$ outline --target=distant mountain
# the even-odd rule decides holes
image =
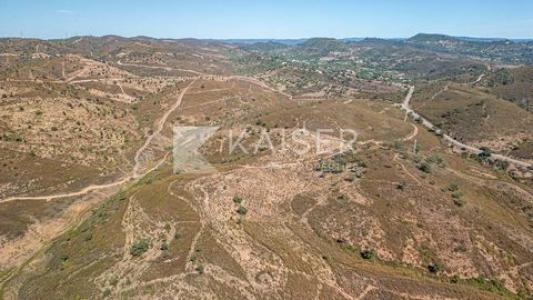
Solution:
[[[460,41],[460,40],[454,37],[442,34],[432,34],[420,33],[406,40],[409,42],[430,42],[449,41]]]
[[[524,63],[529,64],[533,63],[533,43],[516,40],[502,39],[481,39],[449,36],[440,34],[428,34],[422,33],[405,40],[405,43],[414,47],[439,52],[444,52],[493,60],[499,60],[508,63]]]
[[[412,42],[419,42],[450,41],[454,41],[477,42],[488,42],[486,43],[495,42],[511,42],[520,43],[529,42],[533,41],[533,39],[519,39],[501,38],[495,37],[497,38],[484,38],[464,36],[452,36],[441,34],[434,34],[420,33],[406,40]]]
[[[249,50],[270,51],[282,49],[284,49],[291,46],[283,43],[272,41],[268,41],[266,42],[257,42],[249,44],[239,44],[241,45],[243,49]]]
[[[533,41],[533,39],[520,39],[500,38],[484,38],[472,37],[458,36],[454,38],[456,38],[461,40],[477,42],[499,42],[504,41],[523,42],[529,42]]]
[[[333,38],[312,38],[307,40],[303,43],[299,45],[299,47],[309,49],[324,51],[330,52],[333,51],[341,51],[346,49],[347,45],[342,40],[338,40]]]
[[[217,41],[230,44],[245,45],[249,44],[264,43],[274,43],[288,45],[295,45],[303,43],[309,39],[216,39],[212,41]]]
[[[364,40],[366,38],[352,37],[350,38],[345,38],[339,39],[345,42],[356,42]]]

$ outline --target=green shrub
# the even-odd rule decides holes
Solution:
[[[459,198],[457,199],[453,199],[454,204],[459,207],[461,207],[465,205],[465,201],[463,199]]]
[[[418,167],[419,170],[425,173],[430,173],[431,171],[431,166],[430,164],[426,162],[423,162],[419,164]]]
[[[454,283],[458,283],[460,279],[458,275],[456,274],[455,274],[450,278],[450,282],[456,284]]]
[[[203,274],[204,272],[204,267],[202,265],[198,265],[195,269],[199,274]]]
[[[477,156],[482,160],[490,157],[492,153],[492,152],[489,148],[485,147],[481,147],[480,149],[481,151]]]
[[[139,240],[133,243],[130,248],[130,254],[133,256],[139,256],[146,252],[149,249],[150,245],[148,240],[144,239],[140,240]]]
[[[436,155],[433,155],[427,159],[427,162],[432,163],[440,164],[444,161],[443,160],[440,156]]]
[[[105,289],[102,294],[104,298],[106,298],[110,296],[111,294],[111,290],[109,289]]]
[[[237,204],[241,204],[242,202],[242,198],[239,196],[235,195],[233,198],[233,202]]]
[[[375,255],[375,251],[372,249],[368,250],[361,250],[360,253],[361,257],[366,260],[369,260],[373,259]]]
[[[237,208],[237,213],[241,215],[246,215],[247,211],[247,209],[243,206],[239,206],[238,210]]]
[[[91,232],[87,232],[84,236],[84,241],[87,241],[85,242],[92,240],[93,237]]]
[[[428,271],[435,274],[443,270],[444,268],[444,266],[442,264],[438,263],[433,263],[428,265]]]
[[[168,244],[166,242],[162,242],[161,247],[160,245],[160,250],[164,251],[168,250]]]
[[[452,192],[458,191],[459,187],[457,184],[453,183],[449,185],[447,189]]]
[[[397,183],[396,187],[398,190],[402,190],[402,192],[405,188],[406,184],[405,182],[399,182],[401,183]]]

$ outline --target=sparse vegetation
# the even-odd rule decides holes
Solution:
[[[322,38],[299,42],[231,43],[196,40],[162,40],[149,38],[89,37],[61,40],[0,39],[2,114],[0,121],[0,175],[0,265],[4,291],[23,299],[130,298],[201,298],[212,295],[234,298],[357,298],[371,282],[367,297],[464,298],[530,297],[531,281],[527,274],[530,205],[526,193],[530,188],[531,170],[498,158],[497,154],[527,161],[531,158],[531,118],[523,99],[529,99],[528,65],[500,72],[491,59],[518,45],[488,42],[482,53],[465,47],[453,37],[421,35],[407,41],[370,39],[350,42]],[[207,125],[221,127],[198,151],[221,172],[172,172],[172,126],[177,125],[194,127]],[[261,145],[258,153],[228,152],[228,130],[246,132],[242,144],[247,148],[267,131],[275,147],[284,144],[280,152]],[[339,151],[341,143],[336,128],[356,129],[358,136],[354,151]],[[413,112],[408,120],[399,107],[412,84],[415,88],[410,107],[434,125],[430,131]],[[320,128],[334,128],[334,133],[323,135],[322,152],[317,155],[313,138]],[[303,127],[311,133],[297,142],[281,135]],[[471,147],[485,146],[479,155],[469,147],[449,143],[449,136]],[[297,153],[302,141],[310,141],[311,149],[303,154]],[[503,282],[482,277],[466,279],[468,273],[507,279]],[[461,56],[442,47],[461,47]],[[530,58],[513,54],[513,64]],[[507,91],[505,86],[521,87],[521,91]],[[319,266],[322,270],[319,275],[309,272]],[[18,202],[18,195],[32,200]],[[121,191],[107,199],[114,189]],[[29,79],[30,69],[37,81]]]
[[[136,241],[131,245],[130,250],[130,254],[135,257],[140,256],[145,253],[149,249],[150,245],[149,241],[146,239],[143,239]]]

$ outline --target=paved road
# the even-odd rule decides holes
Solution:
[[[421,120],[423,126],[429,129],[441,130],[435,126],[428,120],[419,114],[410,107],[410,102],[414,92],[415,87],[410,85],[408,93],[405,98],[401,105],[401,108],[414,118]],[[446,134],[443,134],[443,139],[455,146],[465,150],[472,153],[478,154],[482,152],[480,149],[463,143],[457,140]],[[498,154],[491,154],[491,158],[503,161],[506,161],[515,165],[528,168],[533,168],[533,165],[527,162],[514,159],[513,158]]]

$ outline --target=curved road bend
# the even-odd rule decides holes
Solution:
[[[412,116],[421,120],[423,126],[429,129],[438,129],[431,122],[419,114],[410,107],[410,102],[414,92],[415,88],[414,86],[410,86],[409,91],[401,105],[401,108],[408,114]],[[472,153],[478,154],[482,152],[480,149],[463,143],[446,134],[443,134],[443,139],[444,139],[453,145],[462,149],[464,149]],[[491,158],[512,163],[519,166],[529,168],[533,168],[533,165],[527,162],[514,159],[510,157],[499,154],[491,154]]]

